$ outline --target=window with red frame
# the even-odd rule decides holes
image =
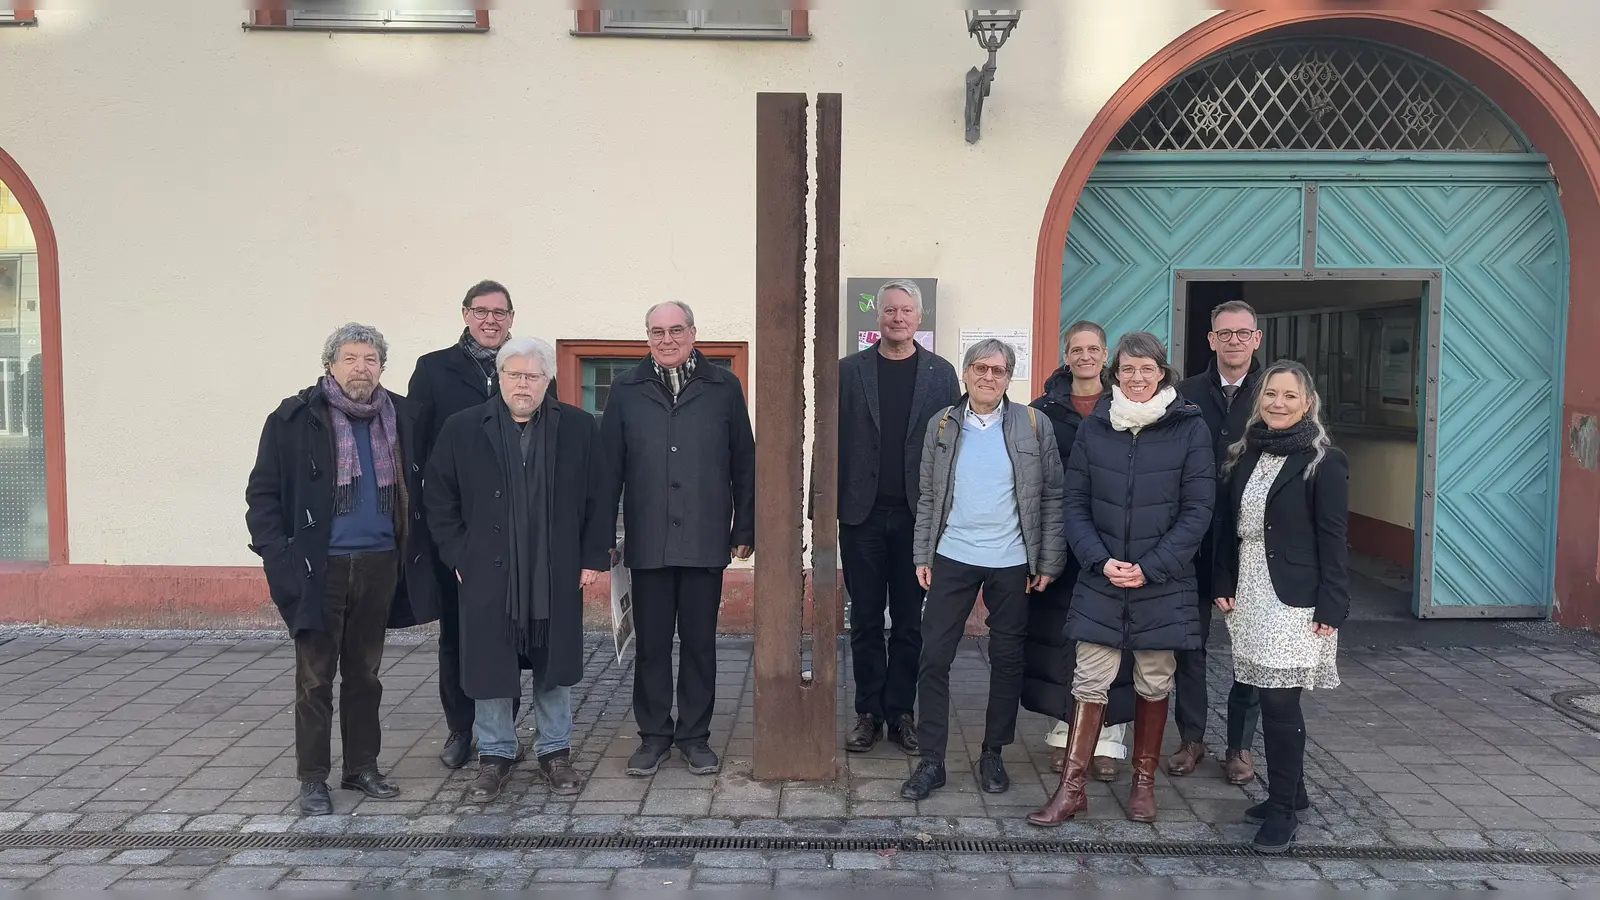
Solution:
[[[732,38],[737,39],[792,39],[809,37],[809,12],[803,8],[725,9],[605,9],[601,3],[593,3],[578,11],[575,33],[581,35]]]
[[[285,0],[285,2],[264,4],[253,11],[248,26],[278,28],[297,28],[311,30],[480,31],[488,28],[488,10],[470,8],[448,9],[430,5],[423,8],[400,6],[393,8],[378,8],[358,0]]]
[[[0,26],[13,25],[35,25],[36,21],[34,7],[30,4],[9,4],[6,8],[0,8]]]

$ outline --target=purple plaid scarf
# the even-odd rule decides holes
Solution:
[[[325,375],[318,385],[328,404],[335,438],[337,468],[334,497],[336,515],[350,513],[355,505],[355,480],[365,475],[361,470],[351,418],[373,421],[370,430],[372,456],[377,482],[380,513],[392,514],[398,472],[397,431],[395,413],[389,394],[381,388],[376,389],[372,402],[363,405],[350,399],[330,375]]]

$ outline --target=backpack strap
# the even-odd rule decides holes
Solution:
[[[948,405],[942,413],[939,425],[936,434],[936,442],[942,439],[943,432],[946,424],[954,407]]]
[[[1037,413],[1035,408],[1030,405],[1027,407],[1031,426],[1037,440],[1039,433],[1037,422]]]

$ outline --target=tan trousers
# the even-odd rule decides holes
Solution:
[[[1078,642],[1076,646],[1076,666],[1073,685],[1073,694],[1078,700],[1089,703],[1106,704],[1108,692],[1121,666],[1122,650],[1084,642]],[[1175,653],[1169,650],[1155,651],[1134,651],[1134,680],[1136,692],[1147,700],[1162,700],[1172,692],[1176,667]]]

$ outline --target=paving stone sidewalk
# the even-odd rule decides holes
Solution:
[[[840,753],[841,773],[834,782],[766,784],[752,780],[751,642],[731,637],[720,642],[714,745],[726,761],[719,777],[695,777],[676,756],[652,779],[627,778],[622,766],[636,745],[631,716],[631,665],[617,663],[605,638],[589,639],[586,678],[574,691],[574,763],[590,780],[577,799],[554,797],[524,769],[502,799],[485,807],[463,803],[471,771],[447,772],[436,762],[445,734],[437,696],[435,650],[428,635],[394,634],[386,654],[383,763],[405,792],[397,801],[373,801],[335,789],[336,816],[305,821],[294,815],[292,646],[279,635],[173,635],[78,633],[19,628],[0,632],[0,830],[360,834],[833,835],[1238,843],[1253,834],[1240,813],[1264,794],[1258,784],[1241,789],[1223,783],[1214,757],[1189,779],[1158,778],[1159,825],[1126,822],[1127,774],[1112,786],[1095,783],[1087,818],[1044,834],[1022,821],[1053,789],[1043,717],[1023,714],[1018,743],[1005,752],[1014,785],[1005,795],[981,794],[970,771],[981,738],[987,679],[982,640],[964,643],[955,674],[949,787],[919,804],[898,798],[912,761],[887,744],[862,757]],[[1429,629],[1423,622],[1398,637],[1347,629],[1339,690],[1308,695],[1308,788],[1315,806],[1300,834],[1302,843],[1360,848],[1407,847],[1600,851],[1600,741],[1588,724],[1544,702],[1559,689],[1600,689],[1600,643],[1543,625]],[[1484,886],[1498,880],[1582,883],[1593,872],[1495,864],[1058,856],[650,851],[70,850],[0,850],[0,886],[91,886],[144,882],[226,887],[309,886],[519,887],[562,882],[660,887],[716,884],[1072,887],[1107,883],[1226,887],[1305,879],[1367,886],[1403,882]],[[1215,736],[1230,666],[1224,641],[1212,655]],[[840,735],[851,708],[847,684],[840,689]]]

